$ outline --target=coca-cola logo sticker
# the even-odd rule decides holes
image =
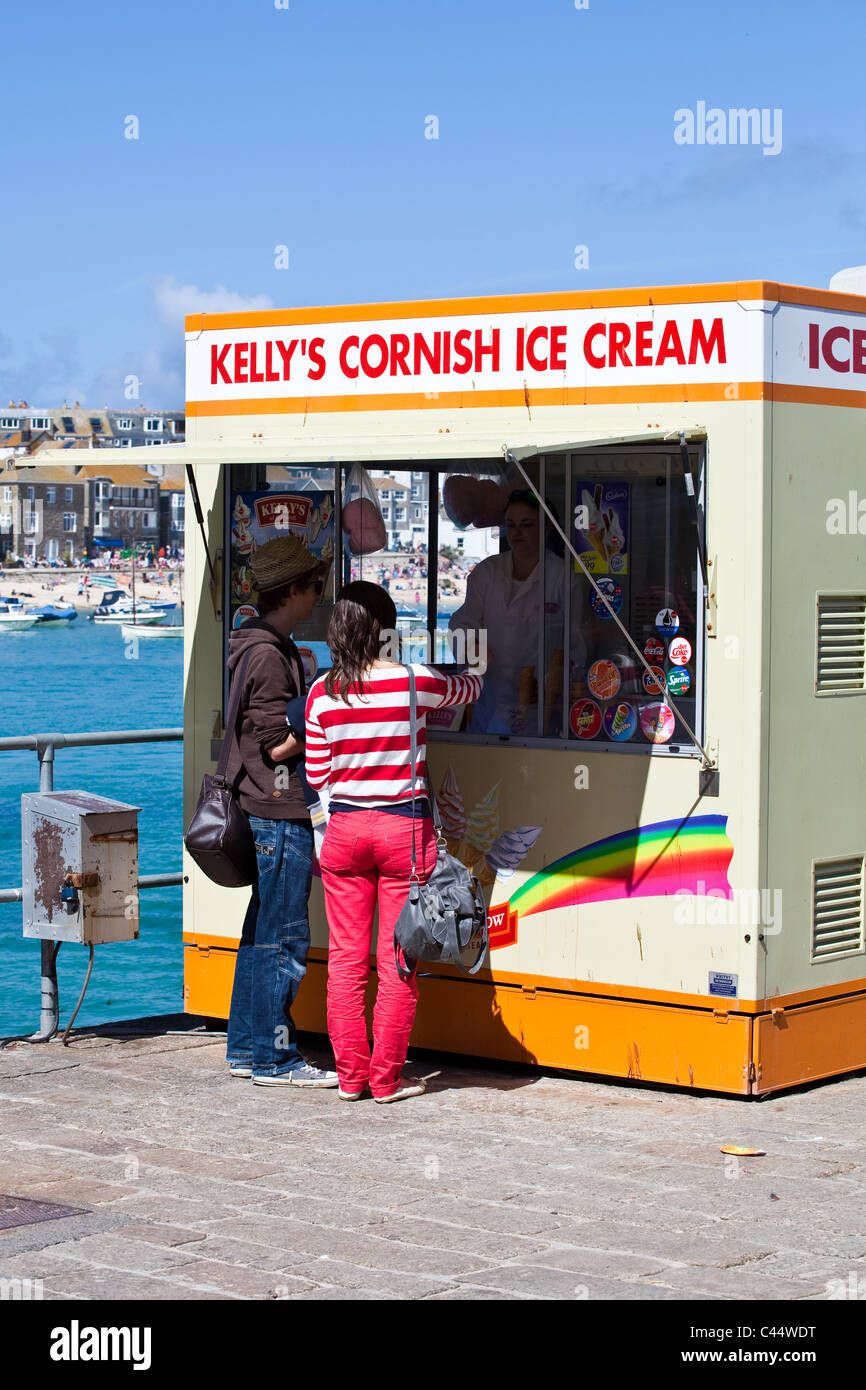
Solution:
[[[691,659],[692,655],[692,647],[690,642],[685,637],[677,637],[671,643],[669,649],[669,660],[676,666],[686,666]]]

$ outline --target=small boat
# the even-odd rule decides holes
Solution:
[[[115,605],[104,611],[98,608],[92,617],[96,623],[106,623],[123,624],[132,623],[144,625],[156,624],[161,622],[164,616],[163,611],[152,611],[143,609],[140,604],[136,605],[125,603]]]
[[[154,610],[159,610],[165,612],[171,611],[177,608],[177,601],[167,601],[145,600],[141,606]]]
[[[46,604],[38,607],[31,607],[26,610],[26,614],[35,617],[40,626],[67,626],[77,618],[77,611],[74,606]]]
[[[37,619],[22,613],[0,610],[0,631],[16,631],[29,629],[37,624]]]
[[[140,620],[134,623],[122,623],[121,632],[124,640],[136,639],[140,637],[151,638],[183,638],[184,628],[181,624],[173,625],[153,625],[143,624]]]

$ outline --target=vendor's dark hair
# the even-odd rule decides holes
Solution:
[[[330,698],[338,695],[348,705],[348,690],[354,683],[363,694],[363,675],[379,657],[383,632],[395,629],[397,617],[395,603],[385,589],[367,581],[356,581],[344,586],[334,606],[328,629],[327,640],[333,663],[324,680],[325,691]]]
[[[545,532],[545,547],[560,557],[564,556],[564,549],[561,538],[558,533],[551,525],[549,517],[542,511],[538,496],[534,489],[522,488],[511,492],[506,505],[505,512],[512,505],[523,505],[527,506],[539,514],[539,521],[544,520]],[[557,509],[553,502],[547,499],[546,504],[548,511],[558,524],[559,520]]]
[[[529,488],[520,488],[512,491],[509,496],[505,508],[506,512],[512,504],[518,504],[528,506],[537,512],[540,512],[540,504],[539,499],[535,491]]]

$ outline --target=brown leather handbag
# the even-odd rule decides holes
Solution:
[[[246,664],[250,653],[246,653],[239,664],[232,682],[225,734],[215,774],[205,774],[197,807],[184,836],[185,846],[197,865],[211,881],[226,887],[248,887],[257,879],[257,862],[254,839],[248,818],[239,805],[237,783],[243,768],[241,761],[233,777],[227,777],[230,755],[235,748],[240,755],[237,728]]]

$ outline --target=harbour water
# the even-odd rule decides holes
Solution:
[[[137,656],[116,625],[97,625],[81,615],[68,627],[0,633],[0,731],[3,735],[182,726],[183,642],[139,641]],[[139,816],[140,873],[178,872],[181,867],[182,806],[182,744],[173,742],[56,750],[54,780],[55,790],[79,788],[142,807]],[[93,973],[76,1026],[177,1011],[182,1007],[181,887],[142,891],[139,941],[97,946]],[[0,1035],[36,1030],[40,1017],[40,942],[22,940],[20,904],[0,904]],[[20,795],[39,788],[38,760],[35,751],[0,753],[0,888],[21,886]],[[88,955],[86,947],[65,943],[57,955],[62,1027],[70,1016],[84,978]]]

